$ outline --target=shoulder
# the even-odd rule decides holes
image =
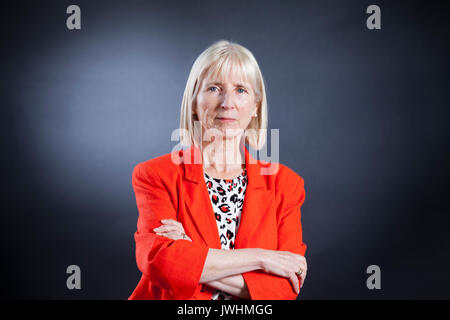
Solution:
[[[157,156],[157,157],[136,164],[133,170],[133,177],[138,175],[142,175],[148,177],[172,178],[176,178],[181,172],[181,167],[180,165],[183,153],[183,151],[181,150]]]
[[[292,182],[299,183],[303,185],[304,183],[304,181],[302,177],[296,172],[287,166],[283,164],[279,164],[280,168],[279,170],[280,172],[280,179],[286,182]]]
[[[282,206],[301,205],[305,199],[305,193],[304,180],[297,172],[285,165],[280,163],[268,163],[260,160],[259,165],[261,170],[261,174],[266,180],[268,187],[274,195],[277,203]]]
[[[273,192],[276,200],[279,205],[283,207],[301,206],[305,199],[305,192],[304,179],[296,172],[287,166],[278,162],[274,167],[278,166],[278,170],[272,169],[277,172],[269,176],[270,182],[270,188]],[[262,164],[261,167],[265,167]]]
[[[262,160],[258,160],[258,163],[261,169],[261,175],[266,176],[269,184],[279,190],[289,189],[292,190],[292,188],[304,187],[304,179],[296,172],[292,169],[285,165],[281,163],[270,163]]]

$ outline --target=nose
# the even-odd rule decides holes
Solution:
[[[231,94],[227,93],[226,93],[222,96],[224,96],[223,101],[222,99],[221,105],[220,105],[222,109],[230,109],[234,108],[234,102]]]

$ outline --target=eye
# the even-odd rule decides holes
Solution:
[[[213,89],[217,89],[217,87],[209,87],[207,90],[207,91],[216,92],[215,90],[210,90]]]
[[[243,93],[248,92],[243,88],[238,88],[238,92],[241,93]]]

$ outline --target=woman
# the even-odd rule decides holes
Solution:
[[[300,208],[305,198],[303,178],[282,164],[271,164],[254,159],[245,146],[246,143],[258,150],[265,144],[267,121],[267,104],[262,74],[252,53],[240,45],[221,40],[208,47],[194,62],[185,89],[181,111],[181,143],[190,147],[137,164],[133,172],[132,180],[139,212],[137,231],[135,235],[137,264],[142,274],[141,280],[129,299],[296,299],[308,271],[304,254],[307,246],[302,242],[301,216]]]

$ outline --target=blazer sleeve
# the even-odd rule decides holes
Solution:
[[[148,166],[143,167],[142,163],[133,168],[132,183],[135,193],[137,206],[139,213],[137,228],[134,236],[136,244],[136,259],[138,268],[153,284],[170,292],[174,299],[180,300],[191,299],[199,283],[208,251],[207,246],[187,240],[173,240],[163,236],[156,235],[153,229],[161,225],[161,219],[170,219],[177,220],[176,209],[171,199],[169,191],[158,174]]]
[[[277,250],[282,251],[288,251],[305,256],[307,245],[303,243],[301,219],[301,212],[300,208],[305,199],[304,180],[299,176],[295,175],[294,182],[286,181],[286,183],[292,183],[295,187],[290,189],[281,206],[278,227],[278,246]],[[295,300],[297,296],[290,282],[287,278],[267,273],[261,270],[256,270],[242,274],[249,290],[250,294],[252,300]]]

